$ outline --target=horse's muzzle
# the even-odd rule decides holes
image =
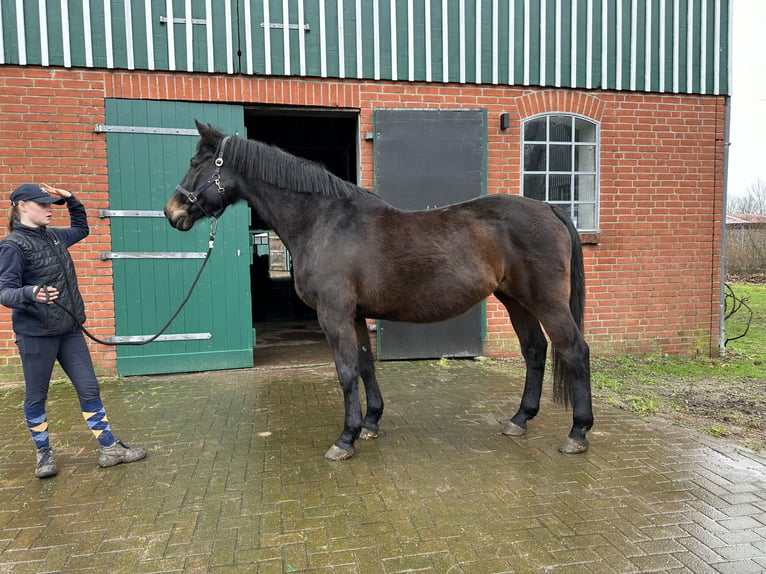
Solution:
[[[171,226],[181,231],[189,231],[193,226],[195,221],[191,218],[186,206],[173,198],[165,205],[164,214]]]

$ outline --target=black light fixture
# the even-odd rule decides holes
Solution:
[[[500,116],[500,129],[503,130],[507,130],[510,126],[510,114],[508,113],[501,113]]]

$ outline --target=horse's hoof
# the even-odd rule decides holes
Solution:
[[[566,454],[578,454],[583,453],[587,451],[589,445],[587,441],[583,443],[579,442],[572,438],[568,438],[567,442],[559,448],[559,452]]]
[[[354,454],[353,450],[349,451],[341,448],[336,445],[334,445],[325,453],[324,458],[331,461],[339,461],[344,460],[350,458]]]
[[[364,440],[369,440],[377,438],[379,436],[378,432],[367,428],[363,427],[359,436],[359,439]]]
[[[520,426],[516,424],[509,420],[505,425],[501,432],[507,436],[523,436],[527,433],[527,429]]]

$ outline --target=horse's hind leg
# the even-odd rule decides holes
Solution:
[[[525,384],[521,402],[518,411],[504,426],[502,433],[511,436],[523,436],[527,430],[527,421],[536,416],[539,410],[548,344],[537,319],[514,299],[496,292],[497,297],[502,301],[509,313],[515,331],[520,341],[521,351],[524,358],[526,367]]]
[[[362,429],[359,439],[370,439],[378,437],[380,419],[383,413],[384,403],[376,377],[374,361],[367,324],[364,318],[356,319],[355,327],[357,338],[359,372],[364,383],[367,409],[362,424]]]

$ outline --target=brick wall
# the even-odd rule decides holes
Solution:
[[[724,97],[560,90],[482,86],[327,80],[233,77],[227,76],[1,67],[0,80],[0,190],[5,194],[23,182],[46,182],[67,187],[84,200],[90,212],[91,237],[73,249],[92,332],[105,336],[114,332],[111,263],[99,261],[99,253],[110,249],[108,221],[96,218],[97,209],[108,207],[105,135],[93,133],[94,125],[104,121],[104,99],[122,98],[274,104],[359,109],[361,135],[372,130],[373,109],[381,107],[445,108],[485,108],[488,112],[488,193],[520,193],[521,120],[539,113],[564,112],[584,115],[600,123],[600,233],[584,237],[587,281],[586,337],[596,353],[714,353],[717,348],[722,204]],[[517,344],[503,307],[491,297],[487,305],[487,354],[497,356],[517,353]],[[0,364],[16,365],[9,313],[0,310]],[[360,137],[360,185],[374,189],[373,144]],[[104,372],[113,372],[116,365],[114,349],[91,345],[95,362]],[[511,115],[511,129],[500,131],[498,117],[504,111]]]

